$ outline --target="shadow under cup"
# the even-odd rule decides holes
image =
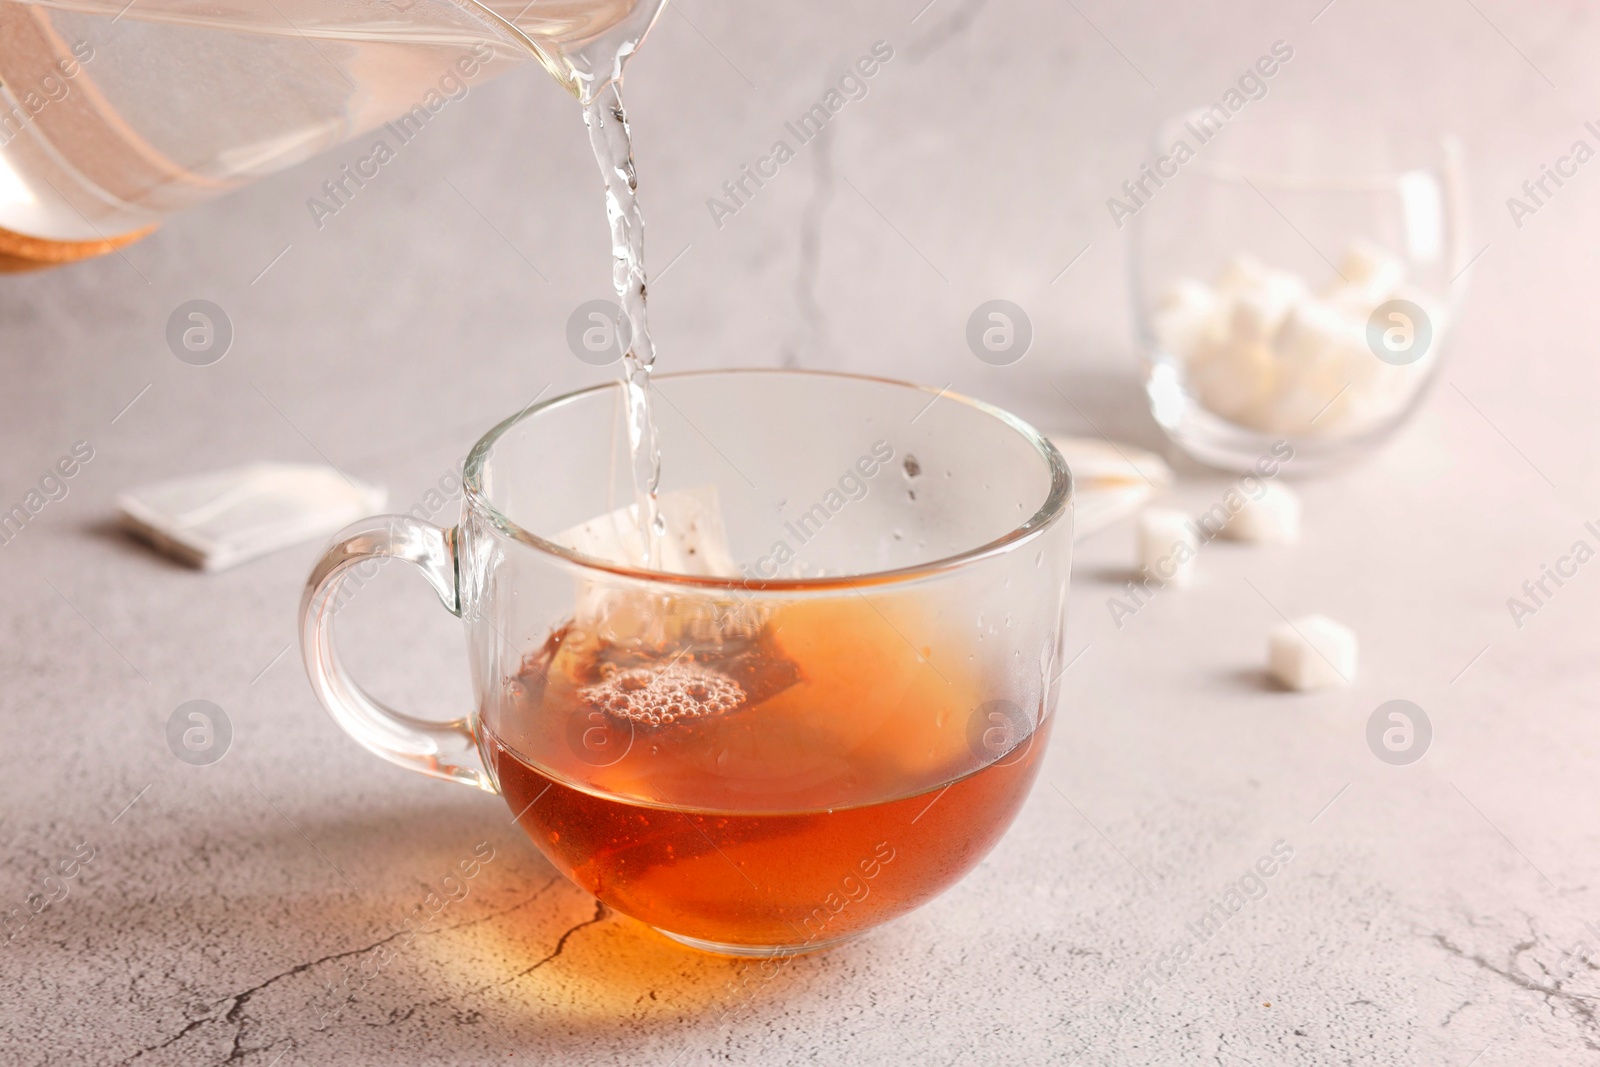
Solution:
[[[735,955],[774,955],[825,948],[926,902],[975,866],[1010,824],[1038,771],[1056,702],[1071,546],[1070,480],[1059,453],[1031,428],[995,408],[907,384],[831,374],[751,370],[666,376],[656,380],[655,418],[663,460],[660,505],[670,525],[660,573],[624,561],[636,538],[623,389],[611,384],[552,401],[502,423],[472,450],[462,525],[449,533],[402,516],[368,521],[332,547],[307,588],[307,663],[324,705],[366,747],[398,763],[501,792],[532,840],[559,869],[606,904],[692,946]],[[328,637],[341,567],[385,553],[416,561],[466,623],[477,707],[470,720],[428,725],[383,708],[342,676]]]

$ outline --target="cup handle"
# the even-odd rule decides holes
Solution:
[[[300,612],[301,648],[309,679],[320,702],[345,732],[370,751],[394,764],[437,777],[468,784],[489,792],[499,792],[480,762],[470,717],[444,721],[420,719],[389,708],[361,688],[343,667],[333,639],[333,621],[341,606],[340,595],[354,567],[369,560],[403,559],[419,568],[449,611],[459,616],[462,609],[457,578],[456,528],[446,529],[401,514],[368,518],[342,530],[314,567],[303,594]]]

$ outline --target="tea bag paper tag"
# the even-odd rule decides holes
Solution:
[[[1078,541],[1139,510],[1158,492],[1169,488],[1173,480],[1172,470],[1160,456],[1134,447],[1103,440],[1053,434],[1048,437],[1061,453],[1073,477],[1074,505],[1074,540]]]
[[[333,467],[306,464],[259,463],[140,486],[117,496],[117,505],[125,525],[138,536],[182,562],[207,571],[222,570],[258,556],[308,540],[326,537],[354,520],[381,510],[387,497],[383,488],[349,480]]]
[[[661,494],[656,502],[667,531],[661,541],[661,555],[656,569],[668,573],[707,577],[737,578],[740,574],[728,541],[717,489],[713,484]],[[608,562],[636,566],[646,558],[645,542],[637,517],[637,505],[628,505],[558,533],[552,540],[565,547]]]

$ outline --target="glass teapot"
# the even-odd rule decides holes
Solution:
[[[167,216],[374,130],[385,130],[343,182],[359,182],[361,166],[375,167],[472,85],[533,58],[585,103],[616,79],[666,0],[0,0],[0,272],[32,269],[107,253],[146,234]]]

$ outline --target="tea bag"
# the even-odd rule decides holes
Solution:
[[[578,579],[573,623],[586,630],[602,633],[609,642],[636,639],[653,648],[677,647],[686,641],[715,642],[736,634],[749,636],[757,625],[734,592],[723,593],[710,589],[702,593],[678,590],[633,579],[590,573]],[[661,539],[657,571],[698,577],[736,578],[740,575],[728,542],[716,487],[710,485],[662,494],[657,505],[667,531]],[[602,560],[636,567],[644,557],[644,539],[635,519],[636,509],[631,505],[597,517],[553,536],[556,543]]]
[[[660,544],[660,559],[654,569],[673,574],[735,578],[740,575],[729,546],[716,485],[709,485],[661,494],[657,499],[658,512],[667,528]],[[608,562],[636,566],[646,558],[646,545],[637,515],[637,505],[629,505],[587,521],[555,535],[552,540],[565,547]]]
[[[578,696],[590,706],[639,725],[663,726],[720,716],[756,702],[795,679],[792,665],[785,664],[775,674],[757,645],[765,612],[738,596],[737,591],[672,589],[652,586],[633,578],[587,575],[579,579],[572,623],[562,651],[580,661],[593,654],[606,660],[602,678],[580,688]],[[698,577],[737,578],[740,574],[728,541],[716,486],[709,485],[660,495],[657,506],[665,524],[657,570]],[[635,567],[644,556],[644,540],[632,505],[597,517],[556,535],[551,540],[589,556]]]
[[[152,545],[190,566],[209,571],[221,570],[275,550],[328,535],[359,518],[381,510],[387,497],[384,489],[351,480],[332,467],[305,464],[259,463],[140,486],[119,495],[116,502],[125,526]]]

